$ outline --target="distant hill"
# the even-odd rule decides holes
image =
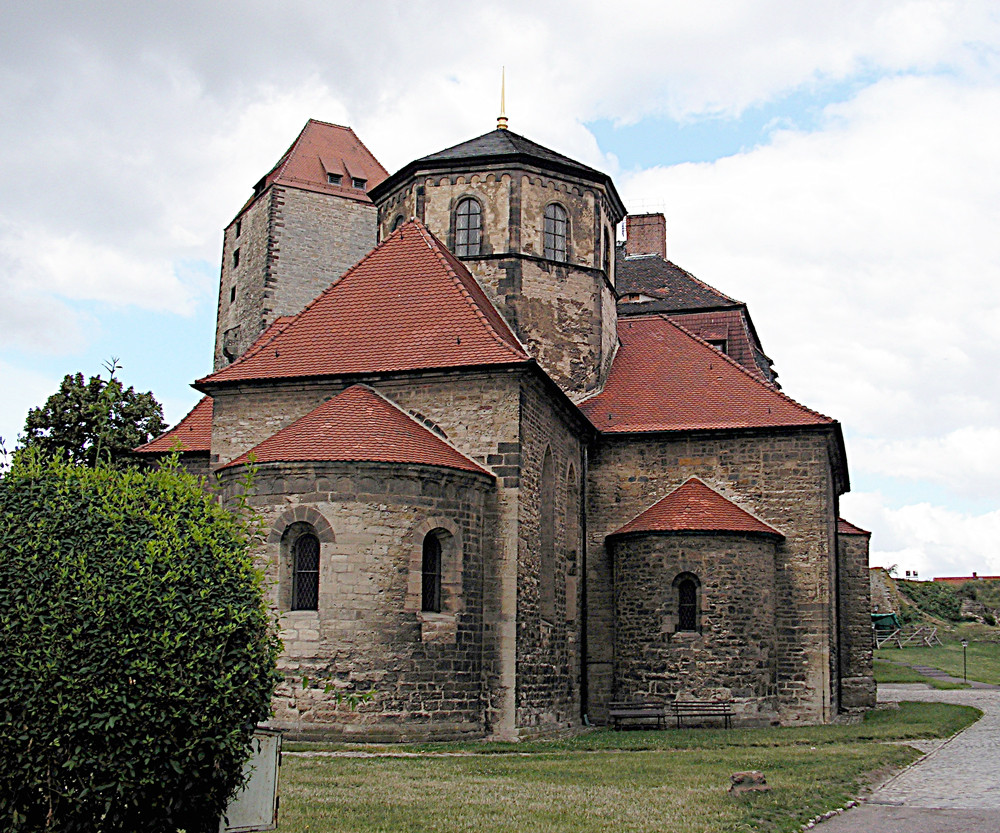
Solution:
[[[897,612],[905,623],[928,621],[942,624],[974,621],[995,627],[1000,619],[1000,580],[974,580],[957,586],[941,582],[908,580],[895,578],[883,569],[874,569],[871,576],[873,612]]]

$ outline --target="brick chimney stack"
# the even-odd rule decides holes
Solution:
[[[647,255],[657,255],[666,260],[666,227],[664,214],[660,213],[647,214],[627,215],[626,220],[626,231],[625,250],[626,256]]]

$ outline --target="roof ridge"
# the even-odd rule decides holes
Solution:
[[[444,266],[460,293],[474,313],[497,343],[518,358],[525,358],[529,356],[527,350],[507,324],[501,313],[493,306],[498,318],[507,329],[510,336],[518,346],[520,353],[512,348],[511,344],[500,336],[494,323],[490,321],[472,296],[465,283],[459,276],[442,249],[442,245],[423,224],[414,219],[409,222],[414,224],[421,233],[427,245],[436,255]],[[488,296],[483,292],[484,300],[492,305]],[[477,280],[465,269],[471,279]]]
[[[264,177],[265,182],[273,174],[275,179],[280,178],[282,173],[288,165],[296,149],[301,142],[312,120],[310,119],[305,124],[295,139],[275,166]]]
[[[725,360],[733,367],[762,387],[771,392],[798,408],[807,413],[825,420],[830,423],[836,423],[835,419],[812,409],[793,399],[775,386],[752,372],[726,354],[722,352],[694,333],[671,319],[669,315],[660,313],[655,316],[660,318],[712,351]]]

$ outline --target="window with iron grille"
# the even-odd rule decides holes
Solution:
[[[455,254],[459,256],[478,256],[481,252],[482,210],[480,205],[475,199],[465,198],[460,201],[456,208],[456,221]]]
[[[696,581],[693,576],[680,576],[675,583],[678,599],[678,631],[698,631],[698,590]]]
[[[292,552],[293,560],[292,593],[293,597],[292,610],[318,610],[319,557],[320,547],[318,537],[308,532],[296,538]]]
[[[423,544],[422,569],[422,590],[421,611],[441,613],[442,579],[442,552],[441,539],[432,531],[425,538]]]
[[[546,207],[544,213],[544,258],[564,263],[567,259],[568,216],[565,208],[554,202]]]

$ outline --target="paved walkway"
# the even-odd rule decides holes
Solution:
[[[938,691],[922,684],[879,686],[879,701],[917,700],[954,703],[975,706],[984,712],[983,718],[947,742],[933,745],[927,756],[886,783],[863,804],[818,826],[822,833],[980,833],[998,833],[1000,829],[1000,688]]]

